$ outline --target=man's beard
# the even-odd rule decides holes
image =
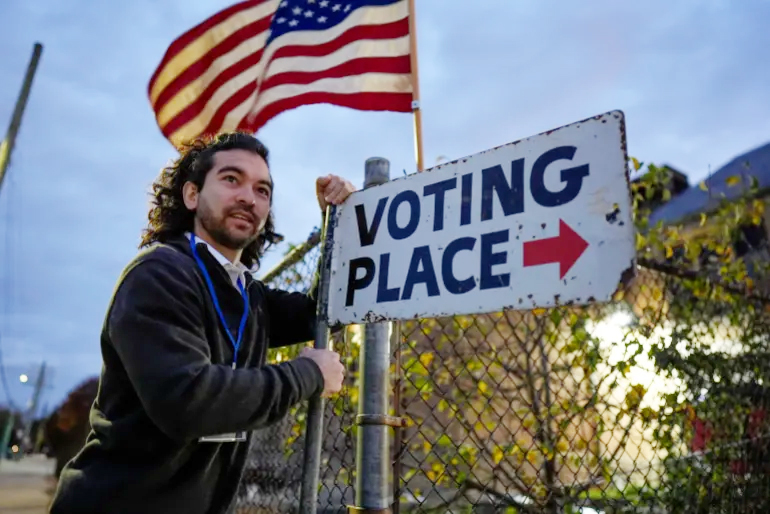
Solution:
[[[242,212],[242,209],[234,208],[228,209],[220,219],[208,207],[205,202],[201,202],[196,210],[196,214],[201,225],[212,238],[219,244],[227,248],[235,250],[241,250],[245,248],[257,239],[261,230],[261,225],[255,216],[254,233],[247,236],[237,235],[227,228],[226,223],[227,218],[234,212]]]

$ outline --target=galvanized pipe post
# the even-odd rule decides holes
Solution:
[[[323,442],[323,427],[325,404],[325,399],[318,394],[310,399],[306,421],[305,440],[303,460],[303,466],[300,489],[300,499],[299,508],[300,514],[315,514],[317,510],[319,477]],[[324,225],[321,241],[321,260],[317,302],[317,313],[314,348],[319,349],[328,349],[329,335],[329,329],[327,320],[329,293],[329,284],[331,269],[331,259],[334,235],[336,206],[330,205],[327,209],[324,220]]]
[[[350,508],[350,512],[389,512],[391,488],[389,484],[390,456],[389,426],[395,425],[392,418],[388,416],[390,349],[390,323],[385,322],[365,324],[363,346],[360,353],[360,389],[357,422],[356,491],[355,507]],[[383,158],[371,158],[366,160],[364,189],[389,182],[389,160]]]

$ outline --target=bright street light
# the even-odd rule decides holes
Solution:
[[[19,378],[20,382],[22,383],[26,383],[28,380],[28,376],[25,374],[21,374]]]

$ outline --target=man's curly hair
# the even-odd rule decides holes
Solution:
[[[221,134],[214,137],[200,137],[180,147],[180,155],[173,163],[162,170],[152,186],[152,207],[148,216],[149,222],[147,228],[143,231],[140,249],[157,242],[165,243],[172,239],[182,236],[185,232],[193,230],[195,213],[185,206],[182,193],[184,184],[189,181],[197,185],[198,189],[202,190],[206,175],[213,168],[215,154],[220,151],[239,149],[255,153],[268,162],[268,150],[259,140],[248,134],[235,132]],[[256,240],[243,249],[241,260],[248,267],[259,264],[261,258],[270,246],[282,240],[282,236],[276,233],[273,215],[271,210],[262,232]],[[272,206],[272,194],[270,201]]]

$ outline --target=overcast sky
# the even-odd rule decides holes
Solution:
[[[46,45],[7,178],[0,196],[0,345],[14,403],[28,403],[33,388],[18,384],[19,373],[31,373],[44,359],[54,371],[42,402],[52,408],[79,382],[100,372],[99,332],[117,275],[135,253],[148,205],[147,190],[159,170],[175,153],[157,129],[146,95],[146,84],[169,43],[182,32],[229,4],[211,0],[140,0],[97,4],[83,0],[0,1],[0,124],[8,123],[35,40]],[[770,0],[589,1],[547,0],[417,1],[418,37],[426,164],[461,157],[614,109],[626,112],[629,153],[646,162],[668,163],[689,174],[692,183],[739,154],[770,141],[770,71],[765,56],[769,43]],[[276,183],[275,211],[279,230],[292,242],[302,241],[319,222],[313,183],[316,176],[332,172],[343,175],[361,187],[365,158],[379,155],[392,161],[391,176],[414,171],[412,120],[409,114],[369,113],[328,106],[306,106],[278,116],[258,134],[272,151],[272,170]],[[280,259],[280,247],[263,264],[268,269]]]

